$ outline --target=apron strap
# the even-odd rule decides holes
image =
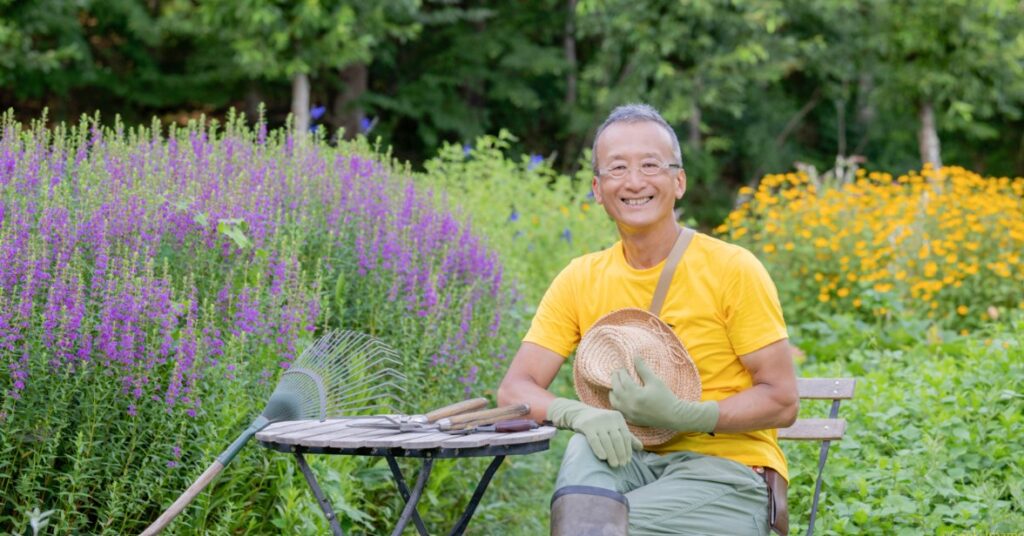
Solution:
[[[660,316],[660,311],[664,303],[667,292],[670,285],[677,266],[679,262],[696,233],[694,230],[685,227],[680,230],[677,236],[675,243],[666,260],[655,291],[649,311],[656,316]]]

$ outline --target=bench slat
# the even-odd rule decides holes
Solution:
[[[843,437],[847,424],[845,419],[839,418],[837,419],[798,419],[792,426],[778,430],[778,435],[779,439],[795,440],[838,440]]]
[[[796,380],[800,399],[850,399],[853,397],[856,380],[853,378],[799,378]]]

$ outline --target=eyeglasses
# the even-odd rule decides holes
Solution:
[[[667,169],[682,169],[681,164],[665,163],[655,159],[646,159],[639,162],[639,169],[642,174],[646,176],[655,176]],[[606,175],[613,178],[620,179],[626,177],[630,171],[631,167],[624,163],[616,163],[608,167],[596,170],[598,175]]]

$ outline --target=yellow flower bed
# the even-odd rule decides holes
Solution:
[[[896,177],[887,173],[858,171],[854,180],[844,184],[821,184],[802,173],[766,175],[757,189],[743,188],[739,194],[748,199],[715,230],[722,238],[744,245],[760,257],[775,278],[789,321],[807,321],[818,313],[854,312],[862,317],[885,318],[900,314],[931,318],[944,326],[967,330],[1024,307],[1024,178],[984,177],[959,167],[927,168]]]

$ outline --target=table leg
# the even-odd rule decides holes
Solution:
[[[452,536],[461,536],[464,532],[478,505],[492,478],[503,461],[505,457],[504,455],[497,455],[486,470],[481,480],[478,484],[465,511],[456,525],[449,534]]]
[[[395,536],[400,536],[406,526],[416,510],[416,506],[420,498],[428,480],[434,462],[434,458],[425,458],[415,486],[404,508],[398,523],[390,535]]]
[[[410,495],[406,482],[394,456],[388,454],[386,458],[395,480],[399,491],[403,499],[408,503]],[[427,530],[417,510],[413,509],[412,519],[417,528],[421,536],[428,536]]]
[[[331,505],[322,491],[317,482],[314,474],[300,451],[296,451],[295,455],[301,470],[304,475],[327,519],[331,528],[332,534],[336,536],[345,536]]]

